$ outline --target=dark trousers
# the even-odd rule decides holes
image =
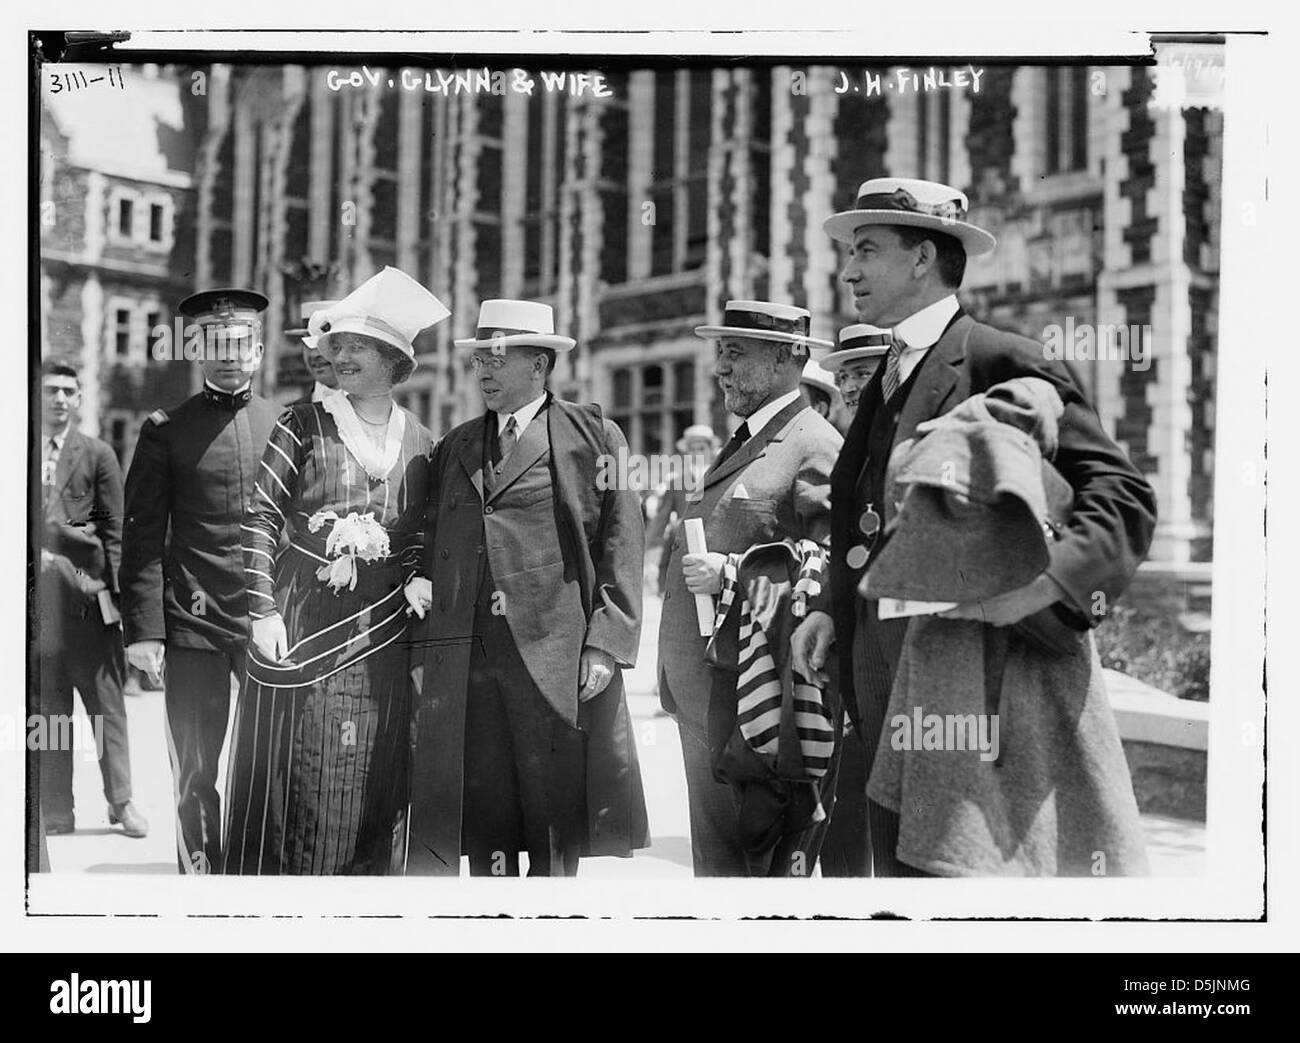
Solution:
[[[125,664],[121,628],[92,619],[67,623],[57,652],[42,654],[40,668],[41,712],[45,722],[47,738],[52,740],[40,753],[42,814],[48,821],[73,817],[73,751],[69,739],[73,710],[73,688],[80,694],[83,707],[93,726],[102,729],[102,744],[98,757],[106,801],[111,805],[127,802],[132,796],[127,721],[123,695]]]
[[[854,729],[843,736],[834,808],[820,854],[820,864],[823,877],[866,877],[871,875],[871,847],[868,820],[868,799],[866,795],[867,771],[867,750]]]
[[[894,675],[894,665],[898,662],[907,620],[880,622],[876,615],[876,601],[860,600],[852,652],[854,685],[865,733],[862,737],[866,752],[865,771],[868,780],[885,721]],[[878,877],[911,877],[932,875],[905,864],[896,857],[899,832],[899,814],[867,798],[867,817],[872,875]]]
[[[556,713],[533,682],[504,617],[480,611],[471,652],[465,726],[462,813],[462,849],[469,857],[471,875],[519,876],[519,851],[529,853],[529,876],[575,876],[585,832],[585,737]]]
[[[238,651],[217,651],[176,647],[169,643],[166,650],[165,701],[170,758],[173,775],[177,825],[178,865],[182,873],[216,873],[222,865],[221,806],[216,786],[219,758],[225,740],[230,708],[232,672],[242,693],[246,657],[241,647]]]
[[[772,849],[756,854],[746,851],[741,838],[738,801],[732,786],[717,780],[714,774],[713,756],[707,741],[693,728],[678,721],[688,792],[693,867],[696,877],[810,877],[829,822],[815,823],[796,833],[783,837]],[[834,788],[838,759],[833,760],[825,785],[827,793]],[[660,676],[661,690],[667,690],[667,678]]]

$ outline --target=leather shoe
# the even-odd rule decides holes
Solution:
[[[123,828],[123,835],[127,837],[140,838],[147,836],[149,827],[147,821],[141,813],[136,810],[131,802],[113,805],[109,809],[109,824],[121,824]]]
[[[70,815],[64,818],[46,818],[44,821],[44,830],[47,835],[57,835],[70,834],[75,832],[75,823],[74,816]]]

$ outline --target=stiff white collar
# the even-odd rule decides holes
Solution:
[[[759,433],[767,423],[788,405],[798,399],[800,390],[796,389],[785,394],[767,403],[756,410],[745,419],[751,437]]]
[[[540,396],[511,413],[498,413],[498,434],[503,433],[511,415],[515,418],[516,428],[515,435],[519,438],[528,424],[533,420],[545,401],[546,395],[545,390]]]
[[[950,295],[920,310],[896,325],[893,329],[894,336],[905,343],[911,350],[921,350],[930,348],[939,340],[948,324],[960,307],[955,293]]]
[[[393,403],[382,449],[375,445],[366,434],[362,423],[358,418],[350,398],[345,392],[328,395],[320,403],[321,407],[334,418],[344,445],[352,456],[372,478],[383,481],[390,473],[400,453],[404,433],[405,421],[403,410]]]
[[[945,297],[908,317],[893,328],[893,335],[908,346],[899,357],[899,384],[906,382],[929,350],[941,337],[948,324],[959,309],[957,298],[955,294]]]
[[[205,378],[204,382],[206,387],[222,395],[238,395],[249,389],[251,385],[251,378],[236,389],[228,391],[218,387],[209,380]]]

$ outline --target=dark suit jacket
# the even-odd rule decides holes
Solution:
[[[1074,489],[1073,512],[1065,536],[1053,545],[1048,573],[1067,593],[1058,608],[1082,628],[1097,625],[1104,616],[1095,610],[1102,603],[1108,610],[1125,589],[1149,547],[1155,524],[1155,496],[1148,482],[1106,432],[1064,363],[1045,358],[1041,343],[976,322],[971,316],[960,313],[923,360],[900,417],[890,449],[915,436],[918,424],[944,414],[970,396],[1017,377],[1039,377],[1054,385],[1065,405],[1055,466]],[[831,602],[844,691],[852,690],[851,651],[857,589],[863,570],[848,567],[847,550],[859,542],[857,522],[862,505],[857,502],[857,483],[865,461],[867,435],[883,374],[882,366],[864,391],[831,480],[832,526]],[[906,619],[880,623],[883,648],[893,670]],[[886,529],[891,519],[893,504],[887,502],[883,511]]]
[[[54,490],[43,512],[42,548],[54,556],[52,564],[41,569],[40,606],[43,648],[61,648],[62,627],[67,620],[100,619],[96,594],[106,588],[116,594],[121,554],[123,488],[120,468],[112,449],[103,442],[74,430],[68,433],[57,463]]]
[[[800,398],[783,409],[719,466],[715,464],[704,476],[699,500],[688,502],[674,538],[667,574],[659,640],[659,668],[665,684],[661,684],[661,700],[683,725],[705,740],[714,669],[704,660],[708,640],[699,635],[694,597],[686,587],[680,559],[686,553],[685,520],[703,518],[707,551],[721,553],[744,552],[754,545],[782,540],[807,538],[825,544],[830,526],[828,495],[831,471],[842,441],[838,431]],[[745,496],[735,495],[741,485]]]
[[[205,390],[166,412],[158,411],[143,424],[126,481],[126,536],[122,572],[124,634],[127,644],[146,639],[165,640],[174,647],[239,652],[248,634],[247,598],[239,527],[252,500],[268,436],[281,411],[274,403],[254,395],[236,409],[220,404]]]

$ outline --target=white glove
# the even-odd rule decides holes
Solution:
[[[422,620],[432,604],[432,584],[429,578],[422,576],[415,576],[409,581],[404,589],[405,596],[410,608]]]
[[[286,661],[288,653],[288,645],[286,628],[282,618],[278,613],[259,619],[252,620],[252,640],[258,652],[268,661],[277,663]]]

